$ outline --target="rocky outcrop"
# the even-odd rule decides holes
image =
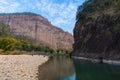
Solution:
[[[120,14],[120,10],[119,12],[120,7],[117,6],[117,2],[116,0],[116,4],[114,0],[100,0],[102,1],[97,0],[93,0],[91,1],[93,2],[89,1],[84,4],[83,3],[83,7],[82,11],[79,12],[77,16],[78,17],[77,20],[74,30],[74,41],[75,39],[74,48],[74,53],[71,55],[76,56],[77,56],[93,58],[100,58],[102,57],[106,59],[120,59]],[[103,3],[102,5],[101,7],[101,3]],[[89,7],[88,5],[89,2]],[[94,7],[91,7],[92,6]]]
[[[31,39],[38,45],[38,44],[42,44],[53,48],[56,49],[60,48],[61,49],[72,49],[73,39],[72,35],[67,32],[64,31],[54,26],[45,18],[39,15],[32,13],[14,13],[12,14],[1,14],[0,17],[0,22],[2,22],[6,24],[9,24],[11,29],[12,34],[16,35],[14,36],[25,37]]]

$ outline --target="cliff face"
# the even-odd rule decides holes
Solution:
[[[74,41],[75,39],[74,48],[74,53],[71,55],[76,56],[77,56],[93,58],[97,58],[102,57],[108,59],[120,59],[120,6],[119,0],[89,0],[89,1],[84,3],[82,7],[81,11],[79,11],[80,9],[80,7],[79,7],[77,15],[77,21],[74,30]]]
[[[72,49],[73,39],[72,35],[67,32],[65,32],[62,30],[52,25],[48,20],[41,16],[36,14],[30,13],[17,13],[15,14],[1,14],[0,17],[0,22],[2,22],[6,24],[9,24],[11,29],[12,34],[16,35],[14,36],[19,36],[28,38],[33,40],[37,45],[40,44],[41,44],[52,47],[52,48],[56,49],[60,48],[61,49]]]

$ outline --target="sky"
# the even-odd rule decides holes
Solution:
[[[0,13],[9,13],[24,12],[31,12],[39,14],[48,19],[51,23],[52,24],[55,26],[56,26],[64,30],[64,31],[71,32],[69,33],[73,34],[73,30],[75,22],[75,19],[77,8],[80,4],[81,6],[85,0],[0,0]]]

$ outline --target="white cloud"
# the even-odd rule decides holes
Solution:
[[[0,0],[0,12],[3,13],[9,12],[10,13],[16,11],[16,10],[19,6],[19,3],[10,1],[11,0]]]
[[[0,3],[3,4],[7,4],[9,3],[5,0],[0,0]]]
[[[45,15],[48,15],[48,18],[50,15],[50,19],[51,23],[55,25],[63,28],[63,30],[66,26],[67,27],[72,30],[74,26],[71,25],[71,23],[74,24],[75,20],[76,11],[77,9],[78,3],[73,3],[73,1],[71,0],[72,1],[69,0],[69,3],[68,0],[67,1],[67,3],[65,0],[62,4],[56,3],[51,2],[53,1],[47,0],[42,1],[44,0],[42,0],[38,1],[39,0],[35,0],[37,1],[37,8],[42,12],[47,14]]]

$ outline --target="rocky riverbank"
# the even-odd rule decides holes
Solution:
[[[30,55],[0,55],[0,80],[38,80],[37,76],[38,70],[38,66],[47,61],[48,59],[49,58],[41,55],[40,56],[38,55],[32,55],[34,56]]]
[[[116,65],[120,65],[120,60],[114,60],[102,59],[96,59],[92,58],[80,57],[76,57],[74,56],[71,58],[75,59],[86,60],[96,63],[101,63],[102,62],[103,63]]]

